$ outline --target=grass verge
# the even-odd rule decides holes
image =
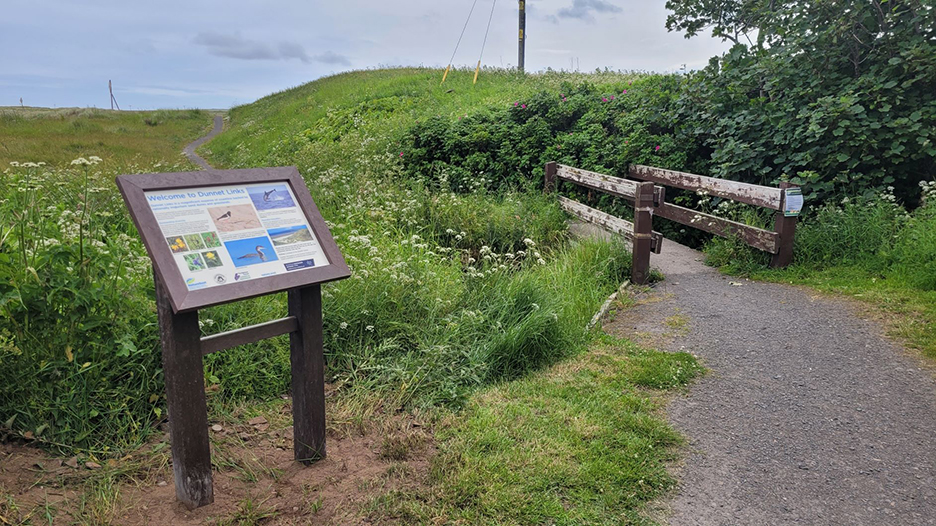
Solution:
[[[665,468],[676,456],[674,447],[682,440],[665,422],[661,414],[663,390],[679,388],[703,371],[692,355],[644,350],[630,342],[605,336],[588,352],[521,379],[497,385],[473,396],[464,410],[443,420],[437,433],[439,453],[433,461],[430,486],[422,493],[390,492],[374,500],[369,507],[373,518],[390,518],[406,524],[651,524],[649,503],[671,489],[675,482]]]

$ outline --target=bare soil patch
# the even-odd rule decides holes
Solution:
[[[378,415],[364,432],[346,429],[330,430],[327,446],[328,456],[308,467],[293,461],[292,428],[274,414],[212,425],[215,503],[191,512],[175,500],[167,434],[162,434],[138,451],[122,459],[96,461],[83,458],[56,458],[24,443],[0,443],[0,524],[46,523],[48,514],[58,523],[144,525],[259,524],[268,525],[315,524],[369,524],[367,504],[390,491],[418,490],[428,482],[429,462],[435,451],[429,430],[409,415]],[[289,414],[289,402],[285,401],[279,413]]]

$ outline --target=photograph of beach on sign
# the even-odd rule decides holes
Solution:
[[[278,257],[273,248],[270,239],[265,236],[258,237],[226,242],[224,244],[233,261],[235,267],[241,267],[268,262],[277,261]]]
[[[278,246],[310,241],[314,241],[312,234],[306,226],[301,225],[283,228],[279,228],[268,230],[268,233],[274,244]]]
[[[270,185],[261,185],[248,188],[248,193],[257,210],[267,210],[294,207],[295,204],[289,191],[286,184],[274,184]]]
[[[259,218],[251,205],[246,204],[242,205],[231,205],[218,207],[206,208],[218,230],[222,232],[231,232],[235,231],[259,228],[262,226]]]

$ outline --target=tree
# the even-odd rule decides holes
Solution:
[[[905,200],[915,200],[919,181],[936,177],[936,0],[672,0],[666,3],[672,11],[666,26],[692,37],[710,26],[714,36],[737,43],[729,53],[715,59],[687,83],[682,106],[683,131],[710,151],[711,173],[724,177],[768,184],[784,177],[808,179],[811,195],[821,198],[843,193],[870,192],[892,185]]]

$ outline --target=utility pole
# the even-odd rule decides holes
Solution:
[[[518,62],[518,69],[521,73],[524,72],[525,56],[525,25],[526,20],[525,11],[525,0],[519,0],[519,39]]]
[[[117,110],[120,110],[119,105],[116,100],[115,96],[113,95],[112,82],[110,79],[108,82],[110,97],[111,110],[113,110],[115,105],[117,105]]]

